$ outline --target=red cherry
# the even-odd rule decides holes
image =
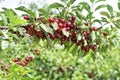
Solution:
[[[106,36],[109,34],[107,32],[103,32],[103,35]]]
[[[63,19],[60,21],[63,23],[65,23],[65,20]]]
[[[33,56],[30,56],[28,57],[31,62],[33,60]]]
[[[85,22],[84,25],[87,26],[88,26],[88,22]]]
[[[57,23],[59,23],[59,20],[57,19],[54,21]]]
[[[49,20],[49,22],[53,23],[54,22],[54,18],[52,17],[50,17]]]
[[[24,64],[20,61],[16,63],[19,65],[21,65]]]
[[[12,61],[17,62],[20,60],[17,58],[16,58]]]
[[[94,52],[97,48],[97,45],[94,45],[92,49]]]
[[[34,25],[30,25],[30,29],[33,30],[34,30]]]
[[[65,26],[61,23],[59,23],[58,26],[59,28],[63,28]]]
[[[29,20],[29,17],[28,16],[24,16],[25,21],[26,20]]]
[[[75,32],[72,34],[76,35],[77,33],[77,31],[73,31]]]
[[[27,65],[29,62],[30,61],[25,61],[23,62]]]
[[[74,20],[76,19],[76,16],[72,16],[71,19]]]
[[[71,27],[72,25],[72,23],[71,22],[67,22],[66,26],[67,24],[67,27]]]
[[[29,62],[30,60],[28,56],[27,58],[26,56],[25,61]]]
[[[93,30],[96,31],[99,29],[97,27],[93,27]]]
[[[43,18],[39,17],[36,19],[41,21],[42,19]]]

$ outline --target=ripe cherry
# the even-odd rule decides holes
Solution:
[[[60,21],[63,23],[65,23],[65,20],[63,19]]]
[[[24,17],[25,20],[29,20],[29,18],[27,15],[25,16]]]
[[[66,26],[67,24],[67,27],[71,27],[72,25],[72,23],[71,22],[67,22]]]
[[[17,58],[16,58],[12,61],[17,62],[20,60]]]
[[[73,34],[76,35],[77,33],[77,31],[74,31]]]
[[[103,32],[103,35],[106,36],[109,34],[107,32]]]
[[[71,19],[74,20],[76,19],[76,16],[72,16]]]
[[[33,30],[34,30],[34,25],[30,25],[30,29]]]
[[[61,23],[59,23],[58,26],[59,28],[63,28],[65,26]]]
[[[84,25],[87,26],[88,26],[88,22],[85,22]]]
[[[50,17],[49,20],[49,22],[53,23],[54,22],[54,18],[52,17]]]

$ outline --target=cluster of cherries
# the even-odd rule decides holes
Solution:
[[[33,58],[32,56],[28,56],[26,57],[25,57],[24,61],[22,61],[18,58],[14,58],[14,60],[13,61],[17,64],[24,67],[25,66],[27,66],[29,62],[30,62],[34,59]]]
[[[62,19],[58,18],[54,19],[55,18],[51,17],[47,20],[45,21],[48,23],[43,23],[45,24],[49,24],[49,28],[50,27],[52,28],[54,32],[53,33],[55,34],[48,33],[49,37],[53,40],[58,39],[61,41],[61,44],[65,43],[67,41],[71,41],[77,45],[77,46],[81,45],[81,50],[86,51],[84,52],[89,52],[89,51],[91,48],[94,52],[97,48],[97,44],[99,43],[93,44],[95,45],[91,44],[90,43],[91,39],[92,41],[91,36],[91,32],[94,31],[98,31],[98,28],[96,27],[91,27],[86,30],[84,30],[80,27],[79,27],[74,23],[76,19],[76,16],[73,16],[69,18],[69,20]],[[44,39],[46,39],[45,32],[41,30],[37,30],[35,29],[35,25],[32,24],[30,25],[26,27],[25,26],[26,32],[26,33],[32,36],[35,35],[39,38]],[[77,35],[79,32],[82,36],[81,40],[77,40]],[[56,30],[53,28],[52,24],[55,24],[53,23],[57,23],[58,27]],[[64,34],[63,33],[62,29],[63,31],[63,29],[69,33],[69,36],[67,36]],[[29,20],[29,17],[28,16],[24,16],[24,17],[25,20]],[[43,18],[39,18],[36,20],[40,20],[38,21],[43,22],[44,20],[41,19]],[[88,22],[84,23],[85,27],[88,27],[88,23],[86,23]],[[105,32],[102,34],[105,36],[107,36],[107,33]],[[85,40],[87,43],[87,45],[85,45]]]

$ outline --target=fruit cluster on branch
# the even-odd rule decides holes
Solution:
[[[30,24],[29,26],[25,27],[26,31],[26,33],[32,36],[34,35],[38,37],[39,38],[43,39],[47,39],[47,37],[48,35],[50,39],[54,40],[58,39],[56,40],[60,40],[61,44],[64,44],[66,42],[72,41],[71,42],[76,44],[78,46],[80,45],[81,46],[81,50],[86,51],[84,52],[89,52],[90,49],[94,51],[96,50],[98,46],[97,46],[98,44],[95,39],[93,43],[92,40],[92,36],[91,38],[92,32],[96,32],[95,33],[100,29],[96,27],[89,27],[89,23],[85,22],[84,24],[83,22],[84,27],[86,27],[86,29],[82,28],[83,27],[78,26],[75,24],[76,16],[73,16],[69,18],[69,20],[66,20],[64,19],[51,17],[46,20],[43,20],[41,17],[36,20],[40,20],[38,21],[43,24],[48,25],[47,27],[45,26],[46,28],[49,27],[53,30],[53,33],[45,32],[43,29],[37,30],[35,29],[36,25]],[[26,20],[29,20],[30,18],[26,16],[24,16],[25,21]],[[51,24],[57,24],[57,28],[55,29],[53,25]],[[105,32],[102,34],[105,36],[107,36],[107,33]],[[80,34],[81,38],[79,40],[78,37]],[[45,34],[47,33],[47,35]]]

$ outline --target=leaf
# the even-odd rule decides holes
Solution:
[[[105,22],[109,21],[104,17],[101,17],[102,20],[101,21]]]
[[[114,11],[112,6],[108,5],[107,6],[107,10],[111,13],[109,14],[113,15],[113,11]]]
[[[118,2],[118,8],[120,11],[120,2]]]
[[[92,23],[96,23],[96,22],[100,24],[101,25],[102,24],[100,20],[96,19],[92,21],[94,22]]]
[[[95,11],[100,10],[98,9],[104,8],[107,6],[103,4],[98,6],[95,8]]]
[[[31,11],[33,10],[28,9],[23,6],[19,6],[21,7],[17,7],[16,10],[19,10],[25,12],[31,16],[31,17],[35,17],[36,16],[34,12]]]
[[[93,12],[89,12],[86,17],[88,19],[93,19],[94,17],[93,16]]]
[[[96,3],[98,3],[102,1],[107,1],[105,0],[96,0],[95,4]]]
[[[8,24],[7,19],[7,18],[4,14],[0,14],[0,15],[2,19],[3,24],[4,26]]]
[[[45,24],[40,24],[40,27],[46,32],[53,34],[53,29],[47,25]]]
[[[57,8],[64,7],[64,5],[59,3],[54,3],[50,5],[49,5],[48,9]]]
[[[80,2],[79,5],[82,5],[89,13],[91,8],[90,5],[86,2]]]
[[[57,30],[58,28],[58,24],[57,23],[53,23],[52,26],[54,30]]]
[[[76,14],[79,19],[87,20],[86,19],[84,15],[83,15],[78,11],[76,11]]]
[[[81,33],[77,34],[77,40],[81,40],[82,38],[81,34],[79,34]]]
[[[100,13],[100,14],[107,17],[108,18],[110,18],[110,16],[108,12],[104,11],[103,11],[101,12]]]
[[[73,4],[76,0],[69,0],[68,5],[67,3],[68,7]]]
[[[95,1],[93,0],[89,0],[93,3]]]
[[[38,10],[42,15],[46,16],[49,16],[49,13],[44,9],[40,9]]]
[[[93,42],[96,38],[95,31],[92,31],[91,35],[92,39]]]
[[[67,37],[69,37],[69,32],[64,29],[62,29],[63,34]]]

